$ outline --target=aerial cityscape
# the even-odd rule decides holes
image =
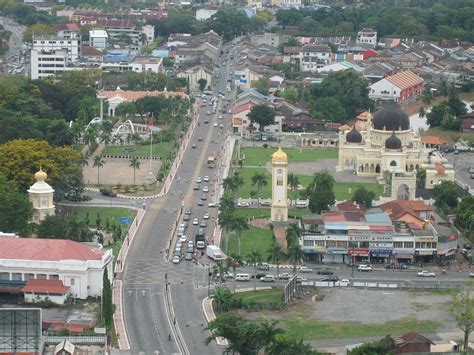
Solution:
[[[474,76],[474,8],[472,0],[275,0],[213,1],[0,0],[0,354],[289,355],[332,354],[366,355],[415,354],[474,354]]]

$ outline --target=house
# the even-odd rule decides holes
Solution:
[[[389,63],[383,62],[376,62],[372,64],[371,64],[365,68],[363,73],[364,77],[368,79],[371,83],[375,82],[395,73],[395,71],[396,67],[393,65]]]
[[[250,37],[250,43],[255,46],[258,47],[264,45],[268,45],[274,48],[277,48],[288,40],[289,36],[279,33],[263,32],[265,33],[252,33]]]
[[[363,28],[362,30],[357,33],[356,42],[358,44],[367,44],[373,47],[377,46],[377,31],[376,31],[371,28]]]
[[[411,354],[416,353],[430,353],[431,347],[434,343],[430,339],[415,332],[410,332],[400,337],[391,336],[391,339],[396,348],[395,352],[396,354],[409,353]]]
[[[124,102],[133,102],[141,98],[148,96],[164,96],[168,98],[178,96],[184,98],[188,98],[188,96],[181,92],[159,91],[127,91],[117,88],[117,90],[111,91],[100,91],[96,94],[98,98],[105,98],[108,102],[109,116],[115,116],[115,111],[118,105]]]
[[[343,61],[324,66],[318,69],[318,73],[327,73],[340,71],[345,70],[353,70],[357,73],[362,73],[364,70],[364,68],[352,62],[348,61]]]
[[[64,39],[77,38],[80,36],[80,26],[74,23],[70,23],[68,24],[56,24],[52,25],[52,27],[56,32],[58,37],[60,37]]]
[[[71,287],[64,286],[62,280],[31,279],[28,279],[25,286],[21,290],[23,293],[25,302],[30,303],[38,302],[48,300],[54,303],[59,304],[64,304],[70,294]]]
[[[439,151],[443,151],[447,148],[448,142],[438,136],[433,136],[427,135],[421,137],[421,141],[425,148],[433,149],[437,149]]]
[[[405,53],[398,57],[393,59],[393,62],[397,64],[399,66],[404,69],[415,69],[425,64],[426,60],[424,56],[414,51],[410,51],[412,52]]]
[[[213,71],[211,66],[206,65],[202,64],[203,65],[197,65],[185,70],[181,71],[177,74],[177,77],[185,78],[189,81],[190,89],[195,91],[199,90],[199,80],[203,79],[206,80],[206,88],[212,86]]]
[[[376,100],[383,100],[392,99],[396,102],[402,102],[415,99],[420,95],[423,90],[424,79],[410,71],[403,71],[380,80],[369,86],[369,98]]]
[[[308,44],[303,46],[300,51],[299,64],[300,62],[300,70],[304,72],[316,72],[320,68],[332,63],[332,54],[331,50],[329,46],[324,44],[320,45],[312,45]]]
[[[212,9],[197,9],[195,15],[195,19],[198,21],[204,21],[210,18],[215,14],[216,14],[218,10]]]
[[[429,221],[431,220],[433,211],[431,207],[427,205],[421,200],[395,200],[381,204],[377,207],[381,208],[390,217],[392,221],[404,222],[411,226],[416,226],[421,229],[425,229]]]
[[[90,61],[99,62],[103,60],[103,52],[93,47],[86,45],[82,45],[81,48],[81,57]]]
[[[102,292],[103,274],[106,268],[110,279],[112,275],[112,251],[103,249],[101,245],[89,243],[80,243],[68,240],[54,239],[24,238],[1,237],[0,260],[0,271],[2,288],[6,285],[20,285],[19,292],[25,285],[27,294],[41,294],[50,292],[55,297],[62,298],[69,292],[75,298],[83,299],[100,296]],[[58,283],[44,283],[43,280],[54,280],[61,281],[62,285]],[[40,281],[27,284],[31,279]]]
[[[320,120],[314,118],[307,112],[299,111],[287,116],[283,117],[282,124],[282,131],[287,132],[310,132],[319,131],[324,129],[324,122]]]
[[[251,109],[257,105],[252,102],[250,102],[234,107],[232,114],[233,134],[239,134],[243,136],[253,132],[253,129],[248,129],[250,125],[250,120],[248,120],[247,116]]]

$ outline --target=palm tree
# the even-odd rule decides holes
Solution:
[[[234,184],[235,193],[238,193],[239,188],[242,187],[245,183],[244,179],[240,176],[238,172],[234,172],[233,178]]]
[[[427,88],[423,90],[421,96],[421,101],[423,105],[430,105],[433,100],[433,95],[432,91],[428,88]]]
[[[259,251],[255,250],[251,250],[253,251],[247,256],[249,262],[253,264],[254,268],[254,291],[256,290],[256,286],[257,278],[256,279],[257,267],[258,263],[260,263],[262,259],[262,257]]]
[[[133,169],[134,174],[133,175],[133,183],[135,186],[136,169],[140,169],[140,160],[139,162],[138,157],[135,156],[131,158],[129,167],[132,167]]]
[[[296,271],[297,265],[302,259],[304,255],[304,252],[299,243],[294,243],[289,246],[288,247],[287,259],[293,264],[293,275],[296,275]]]
[[[302,231],[300,227],[299,227],[297,223],[291,223],[288,227],[285,232],[286,236],[287,247],[288,247],[293,244],[297,244],[299,243],[299,239],[302,233]]]
[[[242,261],[240,256],[236,254],[232,253],[226,260],[227,264],[227,267],[232,267],[234,280],[234,292],[235,294],[236,284],[235,279],[236,271],[236,267],[240,265]]]
[[[278,327],[277,328],[278,320],[273,320],[269,322],[268,319],[265,319],[261,322],[260,327],[260,338],[262,343],[265,347],[265,351],[268,351],[270,349],[270,345],[274,342],[277,336],[285,333],[283,329]]]
[[[98,177],[97,182],[98,186],[100,184],[99,175],[99,169],[103,167],[105,163],[105,161],[102,156],[97,155],[94,159],[93,167],[97,167],[97,177]]]
[[[96,141],[97,137],[97,133],[94,127],[95,126],[89,126],[85,131],[83,137],[84,142],[87,146],[88,144],[88,151],[90,154],[92,147],[93,149],[94,144]]]
[[[267,261],[276,264],[277,268],[277,279],[279,279],[279,269],[281,261],[285,260],[286,256],[286,255],[279,244],[275,243],[268,249],[268,256]]]
[[[221,281],[224,279],[223,276],[224,272],[227,271],[227,266],[221,259],[214,264],[213,269],[214,275],[216,275],[218,274]]]
[[[231,220],[230,227],[234,230],[235,230],[237,234],[238,248],[238,254],[240,257],[241,251],[241,232],[245,230],[248,230],[249,228],[248,224],[245,218],[241,216],[234,216],[232,222]]]
[[[221,228],[224,229],[224,234],[226,249],[226,253],[228,253],[229,249],[229,238],[228,231],[233,222],[234,216],[232,212],[233,211],[224,210],[219,213],[218,219],[218,223]]]
[[[84,168],[84,167],[89,165],[87,157],[82,154],[80,156],[80,163],[82,168]]]
[[[232,195],[234,195],[234,193],[235,187],[233,178],[231,176],[227,176],[229,177],[224,178],[222,182],[224,190],[228,192]]]
[[[256,186],[257,190],[258,204],[259,207],[260,197],[260,189],[268,185],[267,177],[265,173],[261,173],[255,172],[251,179],[252,181],[252,186]]]
[[[216,302],[217,308],[218,313],[227,311],[230,309],[234,295],[225,287],[219,286],[214,289],[214,290],[211,296],[212,299]]]
[[[297,175],[293,173],[289,173],[291,174],[288,174],[288,183],[293,196],[293,192],[296,191],[300,183],[299,179]]]

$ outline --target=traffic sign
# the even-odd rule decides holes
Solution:
[[[131,217],[119,217],[119,223],[124,224],[130,224],[131,222]]]

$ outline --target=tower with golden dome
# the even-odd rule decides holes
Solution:
[[[288,165],[288,158],[286,153],[280,148],[272,155],[271,167],[272,165],[272,193],[271,216],[271,222],[288,222],[288,204],[287,187]]]
[[[34,174],[36,182],[32,185],[28,191],[30,201],[32,204],[34,211],[33,218],[33,222],[38,223],[45,219],[46,216],[55,215],[55,206],[53,202],[54,189],[47,183],[45,181],[47,178],[47,174],[40,167],[40,170]]]

